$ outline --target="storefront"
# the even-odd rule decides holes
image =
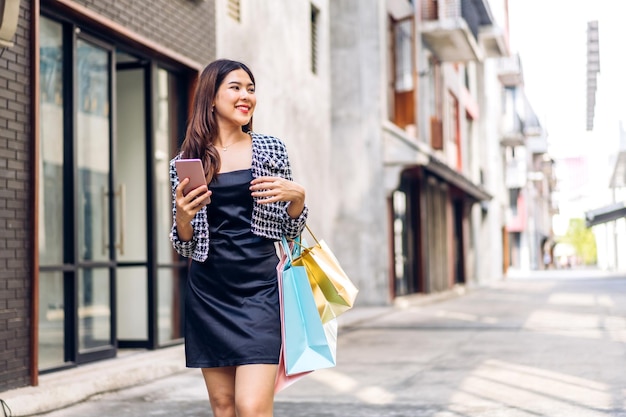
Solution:
[[[473,244],[470,236],[471,208],[474,203],[491,199],[490,195],[480,186],[473,183],[465,177],[432,157],[428,157],[427,164],[407,167],[402,171],[398,187],[391,195],[392,224],[390,228],[393,232],[392,293],[394,297],[417,293],[427,293],[445,291],[457,284],[463,284],[468,280],[469,270],[467,262],[467,255]]]
[[[24,181],[29,197],[23,213],[29,217],[24,223],[32,227],[19,236],[25,247],[32,247],[31,268],[19,269],[16,262],[13,274],[24,281],[21,304],[29,307],[30,316],[22,319],[28,329],[19,332],[20,344],[29,346],[28,355],[15,369],[5,368],[0,374],[0,387],[8,388],[37,383],[37,374],[115,356],[120,348],[152,349],[182,342],[182,298],[187,264],[173,251],[168,236],[171,225],[171,195],[168,166],[184,135],[190,95],[199,70],[215,56],[214,2],[158,0],[138,9],[129,1],[35,0],[21,3],[17,42],[31,47],[17,48],[0,58],[30,66],[30,72],[16,65],[4,65],[27,81],[32,93],[22,119],[29,143],[22,144],[32,165]]]
[[[38,202],[39,302],[38,363],[41,371],[113,356],[120,347],[155,348],[181,339],[181,295],[185,266],[172,251],[168,236],[171,220],[171,198],[167,164],[179,145],[177,139],[183,137],[189,79],[188,67],[170,65],[113,37],[71,19],[53,9],[43,8],[40,17],[40,144]]]

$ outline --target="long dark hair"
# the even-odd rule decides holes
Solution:
[[[219,132],[215,115],[212,110],[213,104],[218,90],[227,75],[234,70],[242,69],[250,76],[251,82],[255,84],[254,76],[246,65],[237,61],[222,59],[212,62],[204,68],[198,80],[193,101],[192,109],[184,140],[181,147],[183,158],[197,158],[202,160],[205,173],[209,182],[219,171],[221,164],[219,153],[214,144]],[[252,117],[247,125],[242,126],[242,131],[247,132],[252,131]]]

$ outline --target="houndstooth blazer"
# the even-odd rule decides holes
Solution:
[[[287,212],[288,202],[278,202],[266,204],[258,204],[258,198],[254,199],[251,226],[251,231],[256,235],[275,240],[280,240],[283,235],[293,238],[299,235],[304,229],[308,214],[308,207],[306,206],[298,218],[291,218]],[[209,228],[206,205],[196,215],[191,223],[193,227],[193,238],[189,241],[181,241],[178,236],[175,220],[176,214],[175,194],[179,181],[175,166],[175,161],[181,158],[183,154],[179,154],[170,161],[170,177],[172,192],[172,207],[173,221],[170,235],[170,239],[176,251],[182,256],[189,257],[196,261],[203,262],[208,258],[209,246]],[[254,178],[265,176],[278,176],[292,181],[292,175],[285,144],[279,139],[275,137],[256,133],[250,133],[252,137],[252,174]]]

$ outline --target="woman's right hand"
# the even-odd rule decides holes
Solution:
[[[176,221],[179,237],[183,240],[189,240],[192,238],[193,230],[191,227],[192,220],[200,209],[210,203],[210,197],[212,193],[205,184],[193,190],[186,195],[183,195],[183,190],[189,182],[189,178],[184,178],[179,184],[176,189]]]

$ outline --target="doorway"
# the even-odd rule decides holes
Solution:
[[[464,284],[466,280],[465,273],[465,258],[464,229],[465,205],[463,199],[457,199],[453,201],[453,240],[454,284]]]

